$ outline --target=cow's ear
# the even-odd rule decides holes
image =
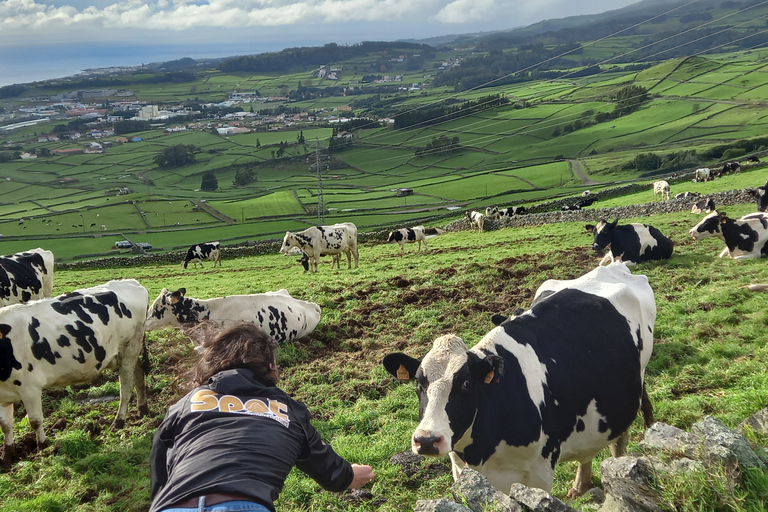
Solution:
[[[475,379],[480,380],[487,384],[494,383],[498,383],[504,372],[505,362],[503,358],[494,354],[490,354],[482,359],[473,353],[468,351],[468,356],[472,374]]]
[[[176,293],[182,297],[184,297],[186,293],[186,289],[184,288],[179,288]]]
[[[618,216],[610,225],[611,228],[616,227],[617,224],[619,220]]]
[[[383,365],[388,372],[399,380],[404,381],[413,380],[420,365],[420,360],[411,357],[402,353],[393,353],[385,356],[382,361]]]

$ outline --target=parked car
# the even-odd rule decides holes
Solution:
[[[114,245],[119,249],[127,249],[131,248],[133,244],[131,242],[123,240],[124,241],[117,241]]]
[[[137,248],[138,247],[145,250],[148,250],[152,248],[152,245],[148,243],[143,242],[140,242],[136,243]]]

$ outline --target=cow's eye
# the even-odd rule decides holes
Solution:
[[[467,390],[471,389],[472,385],[472,384],[471,380],[468,379],[464,381],[462,385],[462,390]]]
[[[424,387],[420,384],[417,384],[416,390],[417,394],[422,395],[424,391]]]

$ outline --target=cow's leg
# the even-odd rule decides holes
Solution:
[[[14,418],[13,414],[14,408],[13,402],[0,408],[0,427],[4,435],[4,445],[3,462],[6,464],[10,464],[15,456],[14,431],[13,433]]]
[[[319,256],[314,256],[310,257],[310,267],[312,271],[313,272],[317,272],[318,268]]]
[[[137,404],[139,416],[144,416],[148,414],[149,410],[147,402],[147,392],[146,377],[140,363],[137,363],[135,367],[134,376],[134,380],[137,398]]]
[[[356,242],[352,249],[355,262],[355,268],[359,268],[358,267],[359,254],[357,245]]]
[[[572,499],[581,496],[591,488],[592,466],[592,459],[590,459],[586,462],[580,462],[577,469],[576,476],[572,487],[567,494],[567,498]]]
[[[128,406],[135,385],[140,385],[135,380],[136,376],[139,372],[139,352],[141,351],[143,343],[143,333],[134,336],[134,338],[126,347],[119,368],[119,385],[120,395],[118,411],[112,424],[112,429],[123,429],[127,415]],[[146,402],[146,388],[144,391],[144,399]],[[137,388],[137,397],[140,394]]]
[[[614,261],[613,256],[611,251],[609,251],[601,260],[598,265],[599,266],[605,266]]]
[[[719,255],[720,258],[722,258],[729,254],[729,248],[726,246],[721,252]]]
[[[429,250],[428,249],[426,238],[423,241],[425,250]],[[420,251],[421,249],[421,242],[420,240],[419,249]]]
[[[346,254],[348,262],[348,269],[351,269],[352,267],[352,253],[351,249],[346,251]]]
[[[620,435],[614,442],[609,445],[609,449],[611,453],[612,457],[616,458],[621,457],[626,453],[626,449],[628,445],[629,437],[629,429]]]
[[[458,480],[461,473],[467,466],[466,463],[454,452],[452,451],[448,453],[452,464],[452,474],[454,481]]]
[[[27,414],[31,428],[35,431],[36,435],[37,445],[38,451],[48,446],[48,442],[43,427],[43,419],[44,419],[42,407],[42,389],[37,389],[36,392],[30,393],[28,392],[23,394],[22,401],[27,411]]]

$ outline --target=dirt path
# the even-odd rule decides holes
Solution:
[[[580,163],[577,159],[568,160],[568,161],[575,176],[582,180],[583,185],[596,185],[601,184],[593,180],[589,177],[582,173]]]

